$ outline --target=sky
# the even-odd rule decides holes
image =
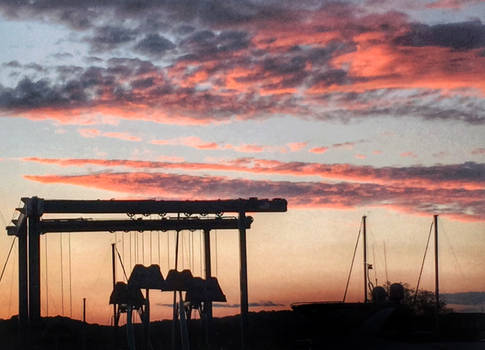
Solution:
[[[21,197],[72,199],[174,199],[287,198],[288,213],[257,214],[248,236],[249,300],[253,310],[287,308],[293,302],[342,299],[362,215],[368,216],[369,250],[374,269],[370,277],[380,285],[388,279],[415,287],[433,214],[440,216],[441,289],[443,293],[485,292],[485,80],[485,0],[385,0],[337,1],[315,0],[290,1],[278,0],[87,1],[8,0],[0,2],[0,210],[3,227],[8,224]],[[109,323],[110,309],[107,304],[111,288],[110,244],[116,242],[128,271],[136,263],[159,263],[164,276],[173,265],[175,233],[96,233],[50,234],[41,238],[42,314],[81,317],[82,297],[88,298],[88,317],[94,322]],[[226,307],[216,307],[215,315],[237,314],[239,298],[237,231],[220,231],[213,234],[215,273],[228,299]],[[0,312],[2,318],[17,313],[16,258],[18,253],[15,246],[1,283],[0,299],[9,302]],[[181,266],[201,275],[200,232],[181,232],[185,243]],[[359,247],[347,300],[362,301],[362,253]],[[155,295],[154,319],[170,316],[169,295]],[[422,287],[432,290],[434,278],[430,251],[424,267]],[[13,238],[0,233],[0,261],[3,265]],[[140,252],[135,258],[135,240]]]

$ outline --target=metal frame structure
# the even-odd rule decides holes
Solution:
[[[247,328],[248,300],[247,269],[246,229],[250,228],[253,219],[245,214],[249,212],[287,212],[287,203],[286,199],[260,199],[256,198],[244,199],[176,201],[148,200],[51,200],[34,197],[21,198],[25,206],[15,209],[20,212],[18,219],[12,221],[14,226],[7,226],[7,234],[18,236],[19,260],[19,322],[34,325],[40,321],[40,235],[49,232],[80,232],[167,230],[200,229],[204,230],[204,238],[206,277],[211,277],[210,258],[210,229],[239,229],[240,270],[241,348],[245,348]],[[78,219],[42,219],[43,214],[127,214],[132,217],[139,214],[145,215],[158,214],[163,217],[159,220],[138,219],[116,220]],[[237,213],[239,218],[228,219],[220,217],[202,219],[207,213],[222,216],[223,213]],[[168,213],[187,214],[183,221],[164,217]],[[203,216],[195,219],[189,217],[194,214]]]

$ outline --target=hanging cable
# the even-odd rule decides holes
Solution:
[[[4,275],[5,270],[11,254],[15,242],[16,236],[14,236],[14,238],[8,252],[6,260],[2,269],[2,271],[0,275],[0,283]]]
[[[425,250],[421,266],[419,275],[415,292],[413,300],[413,303],[416,303],[417,296],[422,275],[424,265],[431,236],[432,230],[434,223],[433,221],[430,226],[430,228],[428,236]]]
[[[186,247],[187,265],[188,269],[191,269],[191,257],[190,236],[190,231],[187,231],[186,236]]]
[[[343,298],[343,302],[345,302],[349,284],[352,271],[355,258],[358,245],[361,233],[363,221],[361,221],[357,238],[356,243],[354,249],[352,260],[348,277],[347,281]]]
[[[63,256],[62,237],[62,233],[59,233],[60,251],[60,264],[61,270],[60,268],[61,274],[61,304],[62,316],[64,316],[64,297],[63,278]]]
[[[142,264],[145,265],[145,239],[144,235],[145,236],[144,232],[141,233],[142,239]]]
[[[138,263],[138,235],[135,231],[134,236],[134,265]]]
[[[202,245],[202,230],[200,230],[199,233],[199,258],[200,276],[204,275],[203,274],[202,263],[202,256],[203,252]]]
[[[180,236],[180,248],[182,256],[181,257],[181,266],[183,270],[185,266],[184,257],[184,236],[183,231]],[[178,242],[178,237],[177,239],[177,244]]]
[[[149,234],[149,236],[150,240],[149,238],[150,252],[149,257],[150,259],[149,264],[152,264],[152,237],[152,233],[154,232],[150,231]]]
[[[68,235],[68,239],[69,257],[69,290],[70,308],[70,316],[72,319],[72,278],[71,259],[71,234],[69,231]]]
[[[158,258],[158,265],[161,266],[161,262],[160,247],[160,231],[157,231],[157,242]]]
[[[122,232],[122,254],[121,252],[123,260],[125,260],[125,232]]]
[[[45,284],[46,304],[46,315],[48,318],[49,311],[48,284],[48,244],[47,239],[48,235],[46,234],[44,235],[45,255]]]
[[[128,251],[130,254],[129,256],[130,258],[129,260],[130,264],[129,266],[130,268],[131,269],[133,265],[131,265],[131,237],[132,236],[131,231],[128,234]]]
[[[170,232],[167,232],[167,271],[170,270]]]
[[[214,236],[215,240],[215,274],[217,277],[218,273],[218,239],[217,230],[214,230],[215,232]]]
[[[175,270],[179,269],[178,268],[178,260],[179,242],[179,230],[177,230],[176,233],[175,251]],[[177,222],[180,218],[180,213],[178,213],[177,216]]]
[[[194,257],[194,231],[192,231],[190,232],[191,242],[191,270],[195,270]]]

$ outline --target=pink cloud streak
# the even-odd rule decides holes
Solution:
[[[97,129],[83,128],[82,129],[78,129],[79,134],[83,137],[90,138],[100,137],[120,139],[121,140],[133,142],[141,142],[142,140],[141,138],[130,134],[125,132],[103,132]]]
[[[429,188],[461,188],[469,190],[485,189],[485,179],[483,175],[485,164],[471,162],[450,165],[397,167],[384,167],[380,168],[347,164],[335,164],[296,162],[284,162],[273,160],[250,158],[240,158],[234,160],[202,163],[188,162],[165,162],[130,160],[80,159],[60,159],[31,157],[22,159],[26,161],[63,166],[73,166],[96,165],[104,167],[125,167],[135,169],[175,169],[187,171],[202,171],[206,170],[243,172],[256,174],[302,176],[319,176],[323,179],[327,179],[380,184],[387,184]]]
[[[67,184],[131,194],[136,194],[167,199],[201,198],[199,199],[242,197],[282,197],[288,199],[290,207],[346,209],[368,206],[383,207],[396,210],[404,210],[417,214],[425,214],[438,213],[452,216],[453,218],[465,221],[485,221],[485,190],[435,189],[394,186],[386,186],[374,184],[305,182],[273,181],[257,181],[214,176],[198,176],[157,173],[131,172],[129,173],[102,173],[72,176],[52,175],[33,176],[29,175],[23,176],[28,180],[48,184]]]

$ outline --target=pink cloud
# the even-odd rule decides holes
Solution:
[[[322,154],[328,151],[328,147],[321,146],[323,147],[315,147],[310,149],[309,152],[313,153]]]
[[[275,146],[252,144],[243,144],[237,145],[225,143],[210,142],[202,140],[198,137],[191,136],[185,137],[171,139],[161,140],[152,140],[151,143],[157,145],[180,145],[194,148],[204,150],[232,150],[236,152],[243,153],[250,153],[273,152],[286,153],[287,149],[283,146]]]
[[[141,138],[132,135],[128,133],[122,132],[103,132],[97,129],[93,129],[83,128],[82,129],[78,129],[79,134],[84,137],[89,138],[100,137],[120,139],[121,140],[135,142],[140,142]]]
[[[140,142],[141,140],[141,138],[128,134],[130,133],[118,132],[103,132],[101,136],[109,138],[114,138],[127,141]]]
[[[247,153],[259,153],[265,151],[265,147],[261,145],[251,144],[241,144],[243,145],[234,146],[236,145],[231,145],[230,149],[231,148],[238,152]]]
[[[78,129],[79,134],[84,137],[88,138],[92,138],[100,136],[101,134],[100,130],[94,129],[82,128],[84,129]]]
[[[292,152],[296,152],[301,150],[307,146],[307,143],[305,142],[291,142],[293,143],[289,143],[286,145],[290,150]]]
[[[481,2],[485,2],[485,0],[437,0],[429,4],[427,4],[427,7],[432,8],[452,9],[457,10],[467,6],[469,6],[481,3]]]
[[[362,154],[355,154],[355,158],[360,159],[366,159],[367,157],[366,155]]]
[[[409,158],[417,158],[417,156],[414,152],[408,151],[409,152],[404,152],[400,154],[400,156],[406,158],[406,157]]]
[[[185,137],[178,139],[174,142],[177,142],[182,145],[199,149],[218,149],[219,147],[218,143],[212,142],[208,142],[204,141],[198,137],[190,136],[189,137]]]
[[[472,149],[471,154],[476,155],[485,155],[485,148],[477,148],[473,150]]]
[[[429,119],[436,118],[463,120],[472,123],[483,123],[483,118],[476,117],[476,107],[485,90],[485,58],[482,54],[483,48],[476,45],[467,46],[468,40],[456,40],[455,47],[445,41],[448,27],[424,38],[418,34],[434,26],[422,25],[421,32],[406,14],[382,9],[372,14],[365,5],[348,2],[325,1],[318,9],[301,6],[296,10],[286,5],[280,8],[282,17],[260,16],[256,22],[224,24],[228,30],[236,29],[244,38],[230,50],[201,50],[201,46],[180,38],[179,54],[163,68],[147,60],[120,58],[107,60],[104,67],[79,67],[75,72],[56,73],[56,67],[42,67],[52,73],[52,79],[38,79],[35,74],[5,88],[2,97],[1,114],[73,124],[91,124],[100,119],[105,124],[111,119],[147,120],[153,122],[194,125],[229,122],[236,120],[263,119],[273,116],[287,115],[314,120],[365,118],[376,115],[399,116],[407,114]],[[441,97],[427,104],[423,98],[405,100],[400,95],[391,99],[385,91],[399,89],[404,93],[423,88],[423,95],[432,92]],[[456,104],[458,111],[453,112],[448,106],[451,93],[465,97],[473,89],[479,92],[469,103]],[[439,0],[429,6],[456,8],[479,0]],[[215,33],[210,45],[216,47],[222,33],[217,23],[212,29],[209,23],[207,29]],[[90,76],[92,68],[96,68],[96,77],[87,84],[82,80]],[[34,104],[28,99],[33,90],[38,97]],[[72,86],[77,86],[80,90],[73,92]],[[217,147],[211,142],[206,148]]]

